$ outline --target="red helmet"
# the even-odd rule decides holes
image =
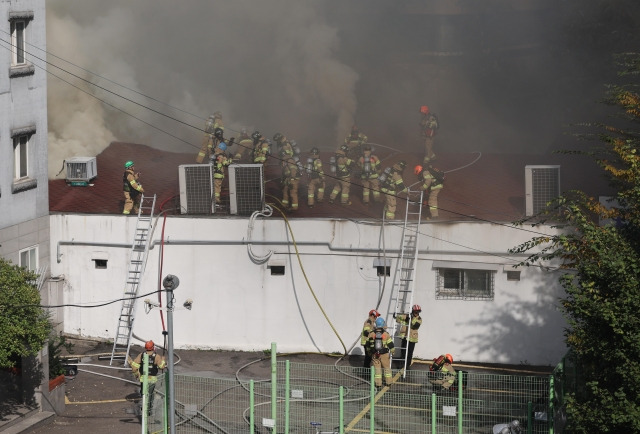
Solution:
[[[419,174],[423,171],[423,167],[420,165],[416,165],[414,169],[414,173],[417,175],[421,175]]]
[[[453,359],[451,354],[446,354],[445,357],[449,364],[452,364],[453,363]]]
[[[145,343],[145,350],[152,351],[155,347],[154,341],[150,340]]]
[[[380,313],[377,310],[373,309],[369,311],[369,316],[373,316],[372,315],[376,317],[376,318],[380,317]]]
[[[424,105],[420,107],[420,112],[425,115],[429,114],[429,107],[425,105]]]
[[[421,308],[420,305],[416,304],[412,306],[412,311],[416,311],[421,312]]]

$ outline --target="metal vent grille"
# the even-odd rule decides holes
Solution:
[[[264,183],[263,166],[260,164],[234,164],[229,166],[230,211],[230,213],[245,216],[249,216],[255,211],[262,211],[264,208]]]
[[[214,212],[212,199],[214,194],[213,187],[213,182],[211,166],[207,164],[195,164],[193,165],[179,165],[179,172],[180,204],[182,214],[211,214]]]
[[[538,213],[544,209],[547,203],[560,195],[560,166],[525,166],[525,173],[526,203],[526,215],[530,216]]]

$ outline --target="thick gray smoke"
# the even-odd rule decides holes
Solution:
[[[443,152],[513,152],[538,153],[565,147],[564,124],[597,119],[598,102],[610,77],[612,62],[607,47],[599,47],[582,35],[593,35],[590,22],[600,16],[596,2],[565,1],[562,8],[552,1],[482,2],[446,1],[441,2],[369,0],[338,1],[288,0],[181,1],[165,0],[48,0],[48,61],[110,90],[197,128],[191,128],[93,87],[54,68],[48,69],[118,108],[111,107],[50,75],[49,84],[50,173],[55,174],[66,157],[96,155],[113,140],[141,143],[165,149],[197,153],[207,115],[222,110],[228,132],[245,127],[259,129],[269,137],[278,131],[297,141],[306,150],[313,146],[333,150],[355,121],[372,142],[407,151],[421,150],[418,107],[426,103],[439,116],[441,128],[436,146]],[[104,77],[98,78],[53,56],[60,57]],[[146,99],[134,92],[154,97],[157,101]],[[144,123],[166,130],[166,134]],[[111,80],[128,88],[116,87]]]

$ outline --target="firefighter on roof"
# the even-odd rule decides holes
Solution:
[[[349,150],[347,145],[343,145],[336,151],[335,158],[335,168],[337,180],[330,195],[329,202],[333,203],[339,193],[341,193],[340,201],[342,205],[351,205],[351,202],[349,198],[351,172],[352,168],[356,163],[348,157],[347,153]]]
[[[393,338],[385,330],[385,320],[379,316],[375,321],[375,329],[369,335],[368,344],[371,349],[372,358],[372,362],[375,369],[375,385],[378,389],[382,387],[382,380],[384,374],[384,382],[387,386],[391,385],[392,373],[390,363],[390,356],[394,351],[394,347]]]
[[[362,147],[368,140],[367,136],[360,132],[358,126],[354,124],[351,129],[350,134],[345,138],[344,143],[348,148],[347,155],[351,157],[356,158],[362,153]]]
[[[317,147],[313,147],[310,152],[310,156],[307,161],[307,174],[309,178],[308,187],[308,196],[307,196],[309,208],[313,208],[315,203],[316,197],[318,203],[323,202],[325,189],[325,176],[323,168],[323,164],[319,156],[319,151]],[[317,191],[317,198],[316,196],[316,190]]]
[[[251,137],[253,141],[253,148],[252,157],[253,163],[265,165],[268,156],[270,152],[270,148],[269,143],[263,136],[260,132],[256,130],[252,133]]]
[[[373,198],[375,202],[381,202],[380,186],[379,182],[380,168],[380,161],[378,157],[372,154],[372,149],[370,145],[366,144],[362,146],[363,153],[358,162],[363,189],[363,203],[367,206],[370,202],[370,195],[372,191]]]
[[[242,128],[240,135],[238,139],[237,148],[233,158],[234,160],[239,162],[244,160],[244,156],[249,152],[247,151],[252,151],[253,147],[253,140],[249,134],[246,128]]]
[[[211,115],[205,124],[205,136],[200,150],[195,161],[198,163],[203,163],[207,157],[210,157],[219,143],[223,140],[224,128],[224,124],[222,120],[222,114],[218,111]]]
[[[406,166],[406,161],[399,161],[392,166],[387,168],[381,177],[381,188],[383,193],[385,193],[385,199],[386,203],[385,208],[385,218],[390,219],[394,219],[396,210],[397,200],[397,196],[401,193],[405,193],[407,190],[402,177],[404,169]]]
[[[134,214],[138,214],[140,205],[141,195],[144,191],[141,184],[138,182],[140,173],[135,171],[134,161],[127,161],[124,166],[125,170],[123,176],[123,188],[125,200],[123,214],[128,215],[133,208]]]
[[[283,150],[280,155],[282,170],[282,178],[281,176],[283,198],[282,203],[289,211],[296,211],[298,208],[298,190],[300,175],[300,169],[294,158],[287,155]],[[289,204],[289,198],[291,201]]]
[[[421,119],[420,123],[422,134],[425,139],[425,158],[433,159],[436,156],[433,150],[434,144],[434,138],[439,127],[439,123],[436,115],[430,111],[429,107],[425,105],[420,107]]]
[[[211,165],[213,166],[214,186],[214,192],[215,204],[216,206],[221,205],[221,193],[225,175],[225,169],[232,161],[225,153],[227,146],[224,142],[220,142],[217,147],[216,151],[211,160]]]
[[[418,165],[414,168],[414,173],[418,176],[418,180],[422,182],[420,189],[424,190],[427,196],[426,200],[429,206],[430,215],[428,218],[434,219],[439,217],[438,208],[438,196],[443,187],[444,179],[445,177],[444,172],[434,167],[432,163],[429,159],[425,158],[424,162],[424,166]]]
[[[143,383],[142,374],[143,354],[145,353],[149,356],[148,379],[148,391],[149,397],[148,401],[147,414],[151,415],[153,406],[155,386],[157,382],[158,370],[167,368],[165,358],[155,353],[155,346],[154,342],[150,340],[145,343],[145,351],[138,354],[134,361],[129,358],[129,363],[133,373],[140,382],[140,395],[143,395]]]

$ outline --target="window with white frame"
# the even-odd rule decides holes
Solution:
[[[27,21],[26,19],[15,19],[11,21],[11,36],[12,58],[12,65],[25,65],[26,63],[25,50]]]
[[[26,268],[31,271],[37,272],[38,268],[38,246],[36,245],[19,251],[19,266]]]
[[[493,300],[496,270],[492,269],[460,268],[435,267],[436,271],[436,299],[486,300]]]
[[[29,174],[28,167],[28,160],[29,134],[21,134],[13,137],[14,157],[14,179],[20,179],[27,178]]]

